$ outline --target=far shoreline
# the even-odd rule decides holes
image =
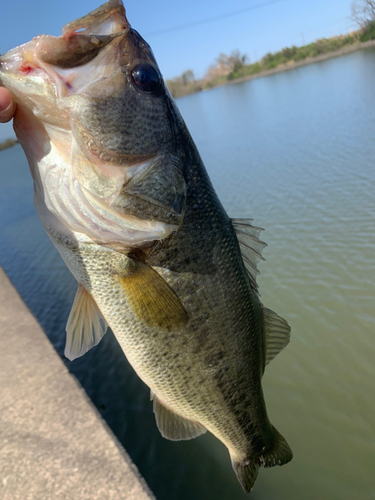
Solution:
[[[201,92],[205,92],[213,90],[217,88],[229,85],[241,83],[246,81],[264,77],[279,73],[286,71],[293,70],[297,68],[326,60],[348,54],[349,53],[368,48],[375,47],[375,40],[369,40],[371,41],[364,42],[344,47],[335,51],[330,52],[314,57],[307,58],[300,61],[282,65],[272,69],[249,75],[231,80],[228,80],[211,88],[202,89]],[[179,97],[177,98],[180,99],[200,92],[194,92],[194,93]]]

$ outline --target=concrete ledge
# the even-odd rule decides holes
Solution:
[[[133,463],[104,422],[84,391],[69,372],[55,351],[37,322],[25,305],[0,267],[0,471],[0,498],[4,500],[109,500],[114,499],[138,500],[155,499]]]

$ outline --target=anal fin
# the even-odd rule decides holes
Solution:
[[[258,474],[259,466],[256,462],[250,460],[246,461],[235,461],[231,456],[232,462],[232,466],[237,478],[243,489],[245,493],[249,493],[253,486]]]
[[[105,333],[108,326],[91,294],[80,284],[79,284],[70,314],[66,326],[66,344],[64,354],[68,359],[73,360],[83,355],[94,346],[98,344]]]
[[[176,414],[159,401],[156,395],[153,393],[153,409],[158,429],[164,438],[175,441],[192,439],[205,433],[207,429],[202,425],[197,422],[189,420]]]

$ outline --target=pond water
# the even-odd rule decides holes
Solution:
[[[212,436],[206,435],[189,442],[168,442],[157,431],[147,388],[137,377],[126,361],[111,332],[107,333],[100,344],[82,358],[67,363],[138,467],[159,500],[220,500],[250,498],[261,500],[304,500],[375,498],[375,84],[375,49],[368,49],[268,77],[232,85],[180,99],[178,104],[200,151],[217,192],[229,214],[234,217],[252,217],[255,224],[266,229],[261,238],[268,242],[258,280],[263,303],[288,320],[292,328],[291,344],[266,368],[263,385],[270,419],[288,441],[294,452],[294,460],[286,466],[261,470],[252,493],[247,498],[237,483],[226,448]],[[31,180],[22,150],[18,146],[0,153],[0,262],[62,357],[65,339],[64,328],[76,288],[76,284],[44,232],[33,207]]]

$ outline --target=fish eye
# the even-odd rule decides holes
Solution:
[[[154,93],[160,88],[161,84],[161,78],[157,70],[153,66],[146,64],[140,64],[133,69],[131,74],[135,85],[143,91],[147,93]]]

